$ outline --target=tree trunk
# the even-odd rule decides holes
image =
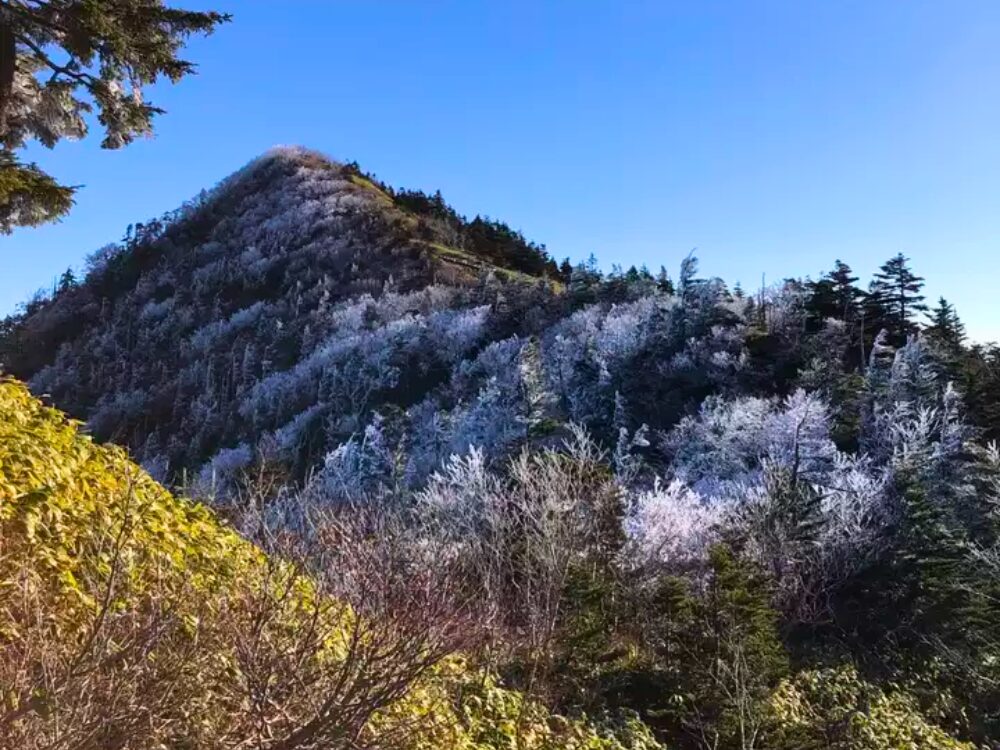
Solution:
[[[8,9],[0,6],[0,146],[5,141],[7,134],[7,123],[8,115],[12,102],[14,79],[16,68],[16,49],[13,20]]]

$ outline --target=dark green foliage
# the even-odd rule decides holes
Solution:
[[[778,614],[770,605],[771,590],[764,576],[745,563],[728,547],[720,544],[712,550],[700,583],[684,577],[662,574],[646,589],[577,569],[568,581],[566,614],[558,631],[556,649],[561,656],[553,676],[559,679],[561,699],[592,712],[626,707],[637,712],[673,747],[699,749],[708,737],[720,748],[742,748],[740,735],[763,720],[770,691],[788,671],[788,661],[778,633]]]
[[[930,495],[922,483],[912,475],[900,478],[898,491],[899,519],[881,554],[865,572],[845,584],[832,599],[834,620],[841,637],[860,650],[854,655],[878,673],[899,674],[928,667],[936,654],[935,643],[942,640],[959,649],[969,631],[965,615],[968,611],[966,593],[961,583],[968,546],[966,535],[937,497]]]
[[[942,297],[935,308],[929,313],[930,323],[924,330],[924,334],[934,350],[940,368],[944,377],[953,382],[958,381],[961,377],[965,355],[966,328],[960,319],[954,306]]]
[[[143,88],[165,78],[175,82],[194,72],[194,64],[178,56],[189,35],[210,33],[230,16],[221,13],[189,11],[165,5],[161,0],[54,0],[46,2],[3,1],[0,5],[0,232],[9,233],[15,226],[32,226],[58,218],[70,209],[75,188],[61,185],[32,164],[20,164],[13,154],[33,139],[50,148],[63,137],[82,137],[89,130],[85,116],[96,108],[98,120],[105,130],[102,147],[115,150],[152,131],[152,119],[163,111],[142,98]]]
[[[736,556],[729,547],[720,544],[711,550],[707,580],[702,591],[692,590],[689,580],[668,576],[660,579],[641,613],[647,668],[630,673],[624,690],[632,706],[637,704],[648,722],[683,748],[703,747],[703,737],[714,740],[719,748],[741,748],[740,734],[764,716],[767,696],[789,667],[777,630],[778,617],[770,602],[770,590],[764,578]]]
[[[993,442],[1000,441],[1000,348],[995,344],[985,346],[977,344],[965,352],[958,381],[966,402],[968,418],[981,432],[984,442]]]
[[[665,294],[673,295],[675,291],[674,284],[665,267],[661,266],[659,271],[656,276],[656,284],[658,289]]]
[[[486,259],[500,267],[522,272],[529,275],[568,279],[568,259],[560,268],[547,252],[544,245],[538,245],[528,240],[519,232],[502,222],[479,216],[468,220],[445,202],[440,190],[431,195],[418,190],[395,189],[362,170],[355,162],[347,165],[349,171],[372,182],[393,199],[398,206],[420,218],[422,223],[417,231],[426,239],[444,235],[447,243]]]
[[[55,220],[69,211],[73,203],[73,188],[60,185],[35,165],[21,163],[9,152],[0,150],[0,233],[9,234],[16,226],[34,226]]]
[[[575,709],[593,710],[603,708],[603,702],[600,697],[603,683],[608,679],[613,679],[623,652],[623,641],[619,632],[620,609],[625,593],[615,567],[583,562],[570,568],[564,591],[564,609],[553,638],[553,651],[547,677],[550,700]]]
[[[741,540],[757,545],[768,569],[769,577],[774,583],[780,585],[787,576],[802,572],[793,570],[795,563],[810,557],[810,551],[819,545],[822,524],[820,491],[810,484],[809,477],[798,468],[804,458],[799,455],[800,449],[796,442],[794,462],[792,468],[764,467],[764,486],[768,500],[761,510],[754,511],[753,540]]]
[[[898,597],[894,610],[905,613],[904,628],[926,634],[937,632],[948,638],[960,637],[964,624],[954,616],[963,610],[964,594],[961,587],[956,585],[966,549],[966,541],[962,530],[950,522],[948,507],[940,504],[941,498],[931,496],[918,485],[905,485],[902,490],[903,517],[891,559],[892,580]]]
[[[68,268],[60,277],[56,291],[56,293],[64,293],[76,286],[78,282],[72,269]]]
[[[598,268],[596,258],[592,253],[585,263],[581,263],[573,267],[570,276],[568,290],[574,305],[579,306],[596,301],[598,293],[602,280],[602,275]]]
[[[958,316],[954,306],[942,297],[935,308],[930,313],[931,324],[925,328],[925,332],[931,340],[955,351],[960,350],[964,345],[966,338],[965,327]]]
[[[563,259],[559,267],[559,278],[564,283],[568,283],[572,275],[573,267],[569,257]]]
[[[914,274],[909,265],[909,259],[900,253],[882,265],[879,272],[875,274],[866,302],[866,326],[874,337],[882,328],[889,332],[891,341],[898,346],[904,344],[908,336],[919,331],[915,318],[918,313],[926,311],[925,298],[921,293],[924,286],[924,279]]]
[[[809,316],[809,324],[813,330],[818,330],[823,321],[831,318],[849,322],[856,322],[860,314],[860,303],[865,294],[856,284],[858,277],[854,276],[850,267],[838,259],[833,270],[824,275],[819,281],[806,283],[806,287],[810,294],[807,305]]]

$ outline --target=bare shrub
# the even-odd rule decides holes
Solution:
[[[441,571],[414,568],[402,555],[402,537],[389,515],[349,511],[310,518],[310,534],[293,533],[258,523],[257,541],[265,554],[247,545],[231,572],[171,571],[133,568],[132,529],[143,513],[129,495],[108,506],[116,516],[112,530],[84,552],[108,561],[76,581],[70,592],[19,552],[14,534],[6,533],[0,553],[3,585],[0,589],[0,748],[11,750],[184,747],[283,750],[318,748],[398,748],[430,726],[434,712],[406,710],[406,699],[444,658],[471,642],[472,618]]]

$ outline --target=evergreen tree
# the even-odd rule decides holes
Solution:
[[[35,139],[50,148],[61,139],[86,136],[88,125],[83,115],[96,107],[105,135],[101,146],[112,149],[126,145],[139,136],[152,132],[152,118],[163,111],[143,99],[143,88],[164,77],[175,82],[194,71],[194,64],[177,56],[189,35],[210,33],[230,16],[215,12],[198,12],[169,7],[160,0],[50,0],[46,1],[4,0],[0,4],[0,232],[10,232],[14,227],[35,225],[58,218],[70,209],[74,188],[63,186],[33,164],[22,164],[13,153]]]
[[[833,270],[827,274],[827,278],[831,284],[834,299],[840,311],[842,319],[851,320],[856,312],[859,301],[864,297],[863,291],[855,285],[859,278],[852,275],[852,268],[838,259]]]
[[[598,289],[603,281],[603,277],[598,267],[596,257],[591,253],[586,262],[579,264],[572,269],[568,285],[571,298],[578,304],[593,302],[596,298]]]
[[[64,292],[76,286],[77,282],[76,278],[71,268],[67,268],[65,272],[61,276],[58,283],[57,290],[59,293]]]
[[[656,284],[658,289],[663,293],[671,295],[674,293],[674,284],[668,272],[665,267],[661,265],[660,269],[656,277]]]
[[[710,551],[710,574],[704,593],[695,596],[668,578],[661,589],[661,607],[672,616],[661,622],[659,656],[673,683],[661,699],[665,705],[656,711],[695,740],[690,746],[738,748],[755,746],[749,735],[759,730],[765,716],[765,702],[772,688],[788,669],[787,657],[778,635],[777,614],[771,606],[769,589],[759,573],[738,558],[728,546],[718,544]]]
[[[830,318],[853,322],[859,318],[860,312],[859,303],[864,297],[864,292],[855,285],[858,279],[847,264],[837,260],[833,269],[817,281],[807,283],[806,288],[809,293],[806,309],[811,329],[817,331],[823,321]]]
[[[963,532],[953,524],[950,509],[920,484],[906,477],[902,491],[903,518],[893,553],[892,570],[885,582],[903,596],[894,609],[903,616],[902,625],[913,633],[924,633],[923,641],[930,634],[947,634],[950,638],[959,638],[964,630],[960,622],[966,595],[958,580],[965,554],[966,544]]]
[[[966,337],[966,330],[964,325],[961,321],[954,306],[941,296],[937,305],[930,313],[930,324],[926,327],[925,332],[932,341],[952,351],[960,351],[964,345]]]
[[[985,442],[1000,442],[1000,347],[994,344],[989,346],[975,345],[969,350],[964,358],[960,377],[961,387],[968,409],[967,413],[970,419],[980,431]]]
[[[877,334],[879,328],[885,328],[889,333],[893,343],[898,346],[903,345],[909,335],[917,332],[918,327],[914,320],[915,315],[920,312],[926,312],[925,298],[921,293],[924,286],[924,279],[914,274],[909,266],[909,259],[901,253],[882,265],[872,282],[868,297],[869,321],[873,334]]]
[[[964,363],[967,357],[964,345],[966,337],[965,327],[959,318],[954,306],[941,296],[937,305],[930,313],[930,323],[925,329],[924,333],[939,364],[942,376],[952,383],[961,381]]]
[[[569,282],[573,271],[573,267],[568,257],[565,257],[559,267],[559,278],[564,282]]]
[[[819,547],[823,523],[821,495],[803,474],[803,448],[796,439],[793,462],[791,467],[765,466],[763,478],[768,500],[756,513],[752,526],[753,542],[759,546],[772,578],[779,587],[790,576],[801,574],[798,563],[809,558],[809,550]]]
[[[679,286],[679,292],[684,302],[688,302],[689,296],[701,281],[697,278],[698,268],[698,260],[692,251],[682,262],[681,266]]]

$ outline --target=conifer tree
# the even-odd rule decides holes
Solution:
[[[665,294],[672,295],[674,292],[674,285],[672,280],[665,267],[661,265],[656,277],[656,284],[658,289]]]
[[[559,267],[559,278],[564,282],[569,282],[573,272],[573,267],[570,258],[565,257]]]
[[[940,297],[937,305],[930,313],[930,323],[925,330],[929,338],[937,344],[944,346],[953,351],[962,350],[966,337],[966,330],[964,325],[961,321],[954,306],[943,297]]]
[[[924,334],[929,343],[940,368],[942,376],[950,382],[957,383],[961,381],[967,355],[965,349],[966,330],[953,305],[941,296],[937,305],[929,315],[930,323],[924,330]]]
[[[187,38],[193,34],[208,34],[230,17],[213,11],[199,12],[170,7],[159,0],[0,0],[0,232],[10,232],[15,226],[31,226],[56,219],[70,210],[74,188],[62,185],[33,164],[20,163],[15,153],[33,139],[50,148],[63,138],[82,138],[88,130],[84,115],[94,109],[105,132],[102,147],[115,150],[152,131],[152,118],[163,111],[143,99],[143,89],[164,77],[174,82],[194,72],[194,64],[177,56]]]
[[[819,321],[829,318],[839,319],[849,322],[856,320],[859,312],[859,302],[864,296],[863,291],[855,285],[858,279],[847,264],[837,260],[833,269],[817,281],[808,283],[807,288],[810,293],[807,310],[812,319]]]
[[[58,292],[64,292],[72,288],[77,284],[77,280],[71,268],[67,268],[65,272],[60,277],[57,288]]]
[[[869,319],[873,334],[877,334],[879,328],[884,328],[889,332],[892,342],[898,346],[904,345],[909,335],[917,332],[918,328],[914,320],[915,315],[920,312],[926,312],[925,298],[921,293],[924,286],[924,279],[914,274],[910,268],[908,258],[900,253],[881,266],[880,271],[876,273],[871,285],[868,297]]]
[[[893,561],[892,572],[888,578],[903,597],[896,609],[904,613],[904,627],[923,633],[947,633],[954,637],[959,636],[962,630],[960,620],[965,607],[965,591],[957,582],[967,547],[963,532],[951,522],[949,510],[922,485],[907,478],[902,491],[903,517]]]
[[[710,551],[711,574],[705,594],[675,607],[687,620],[672,634],[678,638],[672,649],[678,656],[680,692],[688,702],[682,723],[690,733],[708,740],[713,747],[753,747],[764,718],[764,703],[772,687],[788,670],[787,658],[777,632],[777,615],[770,604],[768,588],[758,573],[741,560],[726,545],[718,545]]]
[[[980,430],[984,442],[1000,442],[1000,346],[994,344],[989,346],[977,345],[971,347],[963,361],[961,376],[962,390],[968,409],[969,418]]]

